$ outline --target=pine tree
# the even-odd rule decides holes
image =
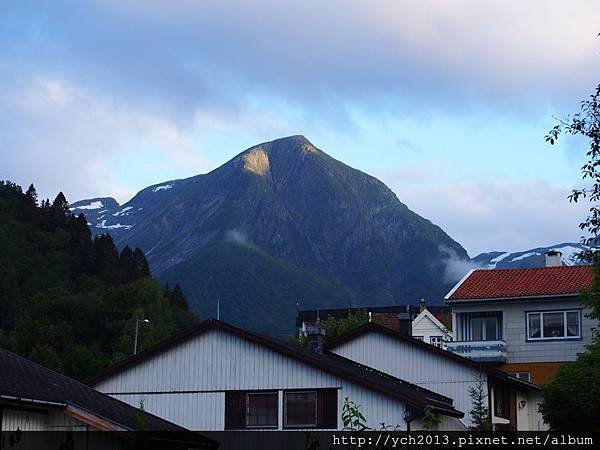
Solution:
[[[470,429],[474,431],[491,431],[492,427],[491,418],[489,413],[489,409],[487,405],[487,398],[485,378],[480,373],[476,379],[476,385],[468,388],[469,396],[471,400],[473,408],[470,412],[471,420],[473,424]]]
[[[52,204],[49,209],[49,224],[51,231],[57,227],[66,227],[67,219],[70,214],[69,205],[63,193],[59,191],[59,193]]]
[[[177,282],[171,292],[169,292],[168,296],[170,304],[185,311],[188,311],[188,304],[185,296],[182,289]]]
[[[119,254],[110,235],[106,234],[95,237],[94,242],[95,268],[94,273],[98,274],[101,278],[103,280],[110,285],[115,285],[119,283],[120,279],[120,273]]]
[[[142,250],[136,247],[133,253],[133,259],[135,263],[137,273],[139,278],[144,277],[150,277],[151,275],[149,264]]]
[[[41,218],[40,212],[38,208],[38,196],[35,188],[32,183],[22,198],[19,210],[18,218],[22,221],[27,223],[31,223],[38,224]]]
[[[139,278],[138,275],[136,266],[131,248],[128,245],[124,247],[119,256],[119,269],[121,275],[120,280],[121,283],[129,283]]]

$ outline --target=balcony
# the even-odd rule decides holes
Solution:
[[[491,341],[454,341],[446,343],[448,351],[467,358],[480,362],[503,363],[507,362],[506,347],[506,343],[502,340],[495,340]]]

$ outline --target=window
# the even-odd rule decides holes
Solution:
[[[527,332],[528,340],[572,339],[581,337],[580,326],[580,310],[571,310],[569,311],[559,311],[531,312],[527,313]]]
[[[443,343],[442,336],[430,336],[430,344],[437,347],[442,347]]]
[[[424,341],[424,336],[413,336],[413,338],[417,340]]]
[[[498,317],[471,317],[471,341],[489,341],[498,340],[499,336],[498,323]]]
[[[248,393],[246,396],[246,426],[249,427],[268,428],[273,427],[277,427],[278,423],[278,396],[277,392]]]
[[[285,392],[285,427],[317,427],[317,391],[305,391],[303,392]]]
[[[338,388],[323,388],[321,389],[283,391],[283,421],[279,421],[279,391],[225,391],[225,415],[224,420],[225,430],[284,428],[303,428],[338,429]]]
[[[509,375],[513,376],[513,377],[523,381],[530,382],[531,382],[531,377],[530,372],[511,372],[513,373],[509,373]]]
[[[495,386],[493,390],[494,398],[494,408],[493,415],[502,418],[509,419],[509,395],[508,391],[497,386]]]

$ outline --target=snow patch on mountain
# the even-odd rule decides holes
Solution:
[[[493,268],[501,261],[510,256],[510,253],[506,252],[508,253],[504,253],[494,258],[489,261],[488,267]]]
[[[118,229],[122,228],[127,230],[131,229],[134,225],[123,225],[119,223],[111,225],[106,225],[107,220],[105,219],[101,222],[97,224],[96,223],[96,228],[106,229],[111,230]]]
[[[112,215],[117,217],[120,216],[124,215],[128,215],[127,211],[128,211],[134,208],[129,206],[122,209],[122,210],[112,214]]]
[[[87,205],[84,205],[68,208],[72,211],[76,209],[86,210],[90,210],[99,209],[104,207],[103,203],[100,201],[94,201]]]
[[[162,185],[154,188],[153,191],[155,193],[162,190],[167,190],[173,188],[173,185],[169,184],[165,184],[167,185]]]
[[[540,253],[536,252],[528,252],[513,258],[509,261],[517,261],[536,255],[540,255]]]

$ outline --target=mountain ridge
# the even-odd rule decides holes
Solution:
[[[253,145],[211,172],[184,179],[167,181],[144,188],[128,202],[109,209],[80,209],[92,202],[87,200],[72,203],[73,211],[84,212],[94,234],[109,232],[117,244],[140,247],[145,251],[154,273],[165,281],[179,281],[186,291],[191,308],[203,315],[215,314],[217,301],[233,323],[249,320],[257,326],[284,320],[292,324],[298,302],[304,307],[340,307],[371,303],[384,304],[414,303],[423,297],[440,300],[452,283],[444,279],[444,261],[449,251],[459,259],[468,261],[467,252],[437,225],[413,212],[382,182],[329,156],[303,136],[297,135]],[[273,317],[257,317],[255,311],[270,311]]]

